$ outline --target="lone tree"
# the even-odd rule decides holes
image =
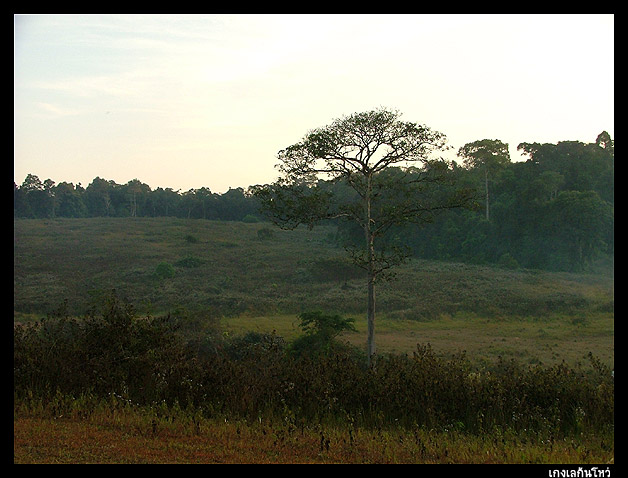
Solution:
[[[405,260],[408,254],[398,248],[387,248],[382,238],[391,227],[412,223],[431,222],[438,211],[469,205],[472,196],[470,192],[454,188],[455,170],[451,163],[440,158],[430,159],[432,152],[447,150],[445,135],[424,125],[401,121],[399,111],[381,108],[340,118],[327,126],[310,131],[300,142],[279,151],[277,166],[282,175],[274,184],[252,187],[253,193],[259,199],[262,210],[272,222],[284,229],[293,229],[302,224],[312,227],[321,220],[337,218],[350,221],[359,226],[364,234],[363,247],[348,249],[355,264],[367,271],[367,307],[368,338],[367,342],[369,363],[375,353],[374,329],[375,323],[375,281],[384,272]]]

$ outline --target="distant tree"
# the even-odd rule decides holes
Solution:
[[[26,196],[26,192],[21,188],[14,182],[14,217],[29,217],[29,207],[28,202]]]
[[[46,179],[43,184],[45,193],[46,201],[50,209],[49,216],[54,218],[56,215],[56,205],[57,201],[55,197],[55,182],[50,179]]]
[[[178,204],[181,197],[177,191],[175,191],[171,188],[165,188],[157,187],[151,194],[151,204],[153,208],[153,216],[175,216],[177,211]]]
[[[54,194],[57,205],[57,214],[62,217],[84,217],[86,213],[85,205],[83,199],[80,186],[76,188],[72,183],[62,182],[55,187],[55,192]]]
[[[85,202],[89,215],[93,217],[105,216],[109,216],[113,215],[113,211],[111,199],[112,184],[108,181],[97,176],[87,187],[85,191]]]
[[[180,204],[181,210],[183,217],[189,218],[193,217],[192,214],[194,210],[198,205],[198,201],[194,189],[189,190],[184,192],[181,196]]]
[[[210,189],[203,186],[202,188],[195,190],[196,200],[197,200],[202,212],[202,219],[208,219],[210,215],[210,211],[212,207],[214,200],[214,196]]]
[[[610,203],[614,203],[614,144],[607,132],[602,132],[597,138],[595,143],[583,143],[579,141],[561,141],[556,144],[522,143],[517,148],[529,157],[527,162],[535,167],[537,174],[547,171],[553,171],[561,174],[564,179],[562,190],[586,191],[595,190],[602,198]]]
[[[609,155],[614,156],[614,142],[611,138],[610,133],[604,131],[598,135],[596,139],[596,145],[604,149]]]
[[[613,226],[613,209],[607,202],[603,201],[595,191],[563,191],[549,205],[549,218],[547,227],[554,241],[567,251],[570,269],[580,270],[595,256],[596,252],[607,249],[606,239],[609,235],[609,231]]]
[[[230,188],[230,189],[218,197],[216,202],[217,212],[220,216],[222,218],[226,220],[241,220],[248,214],[254,214],[255,210],[251,208],[251,199],[247,197],[243,188]]]
[[[27,193],[34,191],[43,190],[44,188],[43,184],[38,176],[28,173],[21,186],[22,190]]]
[[[367,312],[368,334],[367,343],[369,362],[375,353],[374,329],[375,321],[375,282],[379,275],[406,259],[406,254],[396,249],[387,250],[376,243],[391,227],[411,223],[431,222],[436,212],[468,204],[470,200],[468,192],[446,187],[450,174],[450,164],[442,159],[430,159],[432,152],[446,149],[446,136],[423,125],[401,121],[399,111],[379,109],[337,119],[331,125],[311,131],[301,141],[278,152],[279,168],[283,176],[273,184],[252,188],[263,210],[276,225],[290,230],[303,223],[310,227],[324,219],[337,218],[353,222],[360,227],[364,235],[363,248],[349,251],[355,263],[367,271]],[[344,186],[340,188],[328,188],[329,183]]]
[[[508,149],[508,145],[498,140],[484,139],[469,143],[460,148],[458,152],[458,156],[464,159],[464,165],[470,168],[476,168],[482,171],[484,177],[485,199],[485,210],[486,220],[490,220],[489,213],[489,178],[496,174],[499,170],[504,168],[510,161],[510,155]]]
[[[32,174],[28,174],[21,186],[21,189],[24,193],[24,197],[27,204],[25,210],[27,217],[42,218],[49,217],[54,214],[54,206],[52,192],[52,187],[55,183],[48,179],[43,183],[38,176]]]
[[[128,205],[129,215],[132,217],[143,216],[144,215],[143,207],[150,192],[150,187],[137,179],[133,179],[124,186],[128,200]]]
[[[533,183],[534,188],[542,195],[543,200],[550,200],[556,198],[565,181],[563,175],[555,171],[551,171],[543,171]]]

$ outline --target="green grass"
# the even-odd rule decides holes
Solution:
[[[475,317],[454,318],[446,317],[428,322],[384,317],[378,318],[376,324],[376,341],[378,353],[413,354],[418,343],[431,344],[435,352],[442,356],[447,356],[464,351],[474,363],[481,365],[494,363],[500,357],[507,359],[516,359],[524,363],[549,365],[564,362],[571,364],[586,361],[585,357],[591,352],[604,363],[614,369],[614,319],[607,314],[601,314],[582,325],[568,318],[525,319],[509,320],[492,320]],[[227,334],[238,335],[251,331],[266,333],[275,333],[290,341],[302,334],[297,316],[288,314],[253,317],[240,316],[223,319],[222,324]],[[356,332],[344,332],[340,339],[357,347],[365,348],[366,338],[366,320],[356,320]]]
[[[86,219],[14,220],[14,322],[40,319],[67,301],[70,314],[81,315],[113,288],[141,312],[153,315],[175,311],[191,321],[218,323],[228,333],[237,334],[252,330],[278,333],[289,341],[299,335],[297,314],[314,309],[354,316],[358,332],[345,334],[342,338],[360,347],[365,343],[365,279],[347,267],[343,251],[329,240],[335,229],[328,227],[283,231],[266,224],[159,218],[94,218]],[[601,272],[582,274],[503,269],[479,265],[413,260],[397,269],[397,279],[377,284],[376,344],[380,352],[411,353],[418,343],[430,343],[439,354],[465,350],[475,361],[491,361],[499,356],[518,358],[530,363],[578,362],[590,351],[609,366],[614,366],[614,283],[612,267]],[[266,228],[272,231],[271,238],[258,232]]]

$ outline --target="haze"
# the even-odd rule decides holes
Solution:
[[[135,178],[151,186],[184,190],[208,187],[214,192],[274,181],[277,151],[300,140],[309,129],[327,125],[340,116],[384,106],[401,110],[404,120],[422,123],[445,134],[455,150],[468,142],[488,138],[508,142],[513,159],[517,160],[516,146],[522,142],[594,141],[604,129],[614,138],[614,15],[304,15],[62,15],[18,15],[14,16],[14,180],[19,186],[28,174],[87,186],[96,176],[123,184]]]

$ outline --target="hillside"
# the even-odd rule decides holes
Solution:
[[[240,332],[261,317],[279,317],[314,309],[361,316],[364,310],[365,288],[362,272],[346,262],[343,251],[330,241],[335,229],[328,227],[283,231],[263,223],[226,222],[169,218],[89,218],[85,219],[14,220],[14,320],[38,319],[57,309],[67,300],[67,313],[80,315],[111,289],[133,304],[140,314],[177,313],[194,320],[222,320]],[[613,272],[580,274],[504,269],[466,264],[413,260],[399,268],[395,280],[378,283],[377,308],[381,331],[398,330],[398,337],[411,338],[408,328],[423,323],[420,337],[451,335],[464,344],[471,336],[479,337],[492,327],[509,327],[519,340],[526,335],[533,348],[539,339],[546,339],[549,346],[572,340],[572,335],[604,351],[605,360],[613,361]],[[525,324],[526,332],[513,330],[513,323]],[[474,332],[459,329],[462,323],[473,325]]]

